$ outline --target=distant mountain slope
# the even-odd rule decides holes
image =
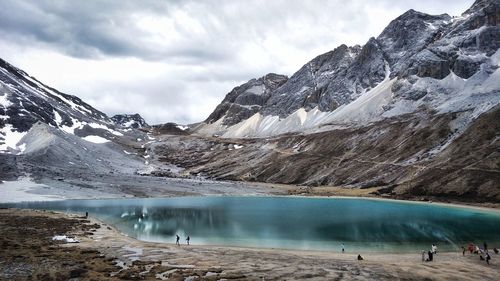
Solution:
[[[119,114],[115,115],[110,119],[114,121],[114,123],[126,128],[140,128],[147,127],[149,126],[143,118],[137,113],[135,114]]]
[[[119,137],[123,137],[125,132],[121,127],[116,125],[108,116],[84,102],[78,97],[62,93],[42,83],[21,70],[0,59],[0,153],[21,153],[26,148],[18,143],[31,127],[38,122],[44,123],[70,134],[74,134],[81,137],[90,142],[101,142],[111,141]]]
[[[348,47],[343,45],[310,61],[279,87],[271,91],[263,104],[251,111],[234,107],[232,111],[219,111],[225,102],[197,129],[200,134],[219,135],[226,137],[266,137],[291,132],[317,132],[321,126],[330,125],[349,127],[366,125],[385,118],[410,114],[429,114],[466,111],[470,113],[466,119],[470,121],[500,103],[500,78],[499,66],[500,28],[498,24],[500,17],[499,0],[478,0],[462,16],[453,18],[448,15],[432,15],[410,10],[392,21],[377,38],[372,38],[363,46]],[[226,98],[236,99],[238,90],[234,89]]]
[[[117,124],[105,114],[87,104],[77,97],[62,93],[42,83],[21,70],[0,59],[0,180],[14,180],[19,177],[26,176],[52,186],[59,186],[73,190],[83,188],[82,193],[107,191],[111,193],[120,192],[111,184],[103,184],[102,181],[118,182],[125,177],[140,177],[141,171],[149,169],[147,161],[142,157],[144,143],[152,139],[144,132]],[[144,119],[132,115],[133,121],[145,126]]]

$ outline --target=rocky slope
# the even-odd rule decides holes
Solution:
[[[0,180],[11,180],[20,176],[29,175],[36,178],[49,178],[62,180],[70,178],[93,180],[97,176],[118,172],[128,174],[132,174],[144,169],[144,160],[135,154],[141,152],[140,142],[148,138],[146,133],[136,130],[128,129],[117,124],[105,114],[87,104],[77,97],[65,94],[45,85],[21,70],[0,59]]]
[[[258,79],[253,79],[233,89],[225,98],[222,102],[207,119],[205,122],[212,123],[222,118],[222,124],[229,126],[237,123],[248,118],[261,110],[262,106],[267,103],[270,97],[270,93],[278,88],[286,82],[288,78],[286,76],[270,73]]]
[[[185,168],[184,173],[216,179],[294,184],[308,187],[323,186],[370,189],[372,194],[407,199],[429,199],[483,202],[500,202],[500,138],[499,134],[500,106],[482,115],[456,139],[449,141],[454,131],[447,125],[459,121],[462,113],[437,115],[430,117],[426,115],[403,118],[394,117],[362,127],[340,128],[312,134],[292,134],[271,138],[235,139],[210,138],[194,136],[160,136],[148,148],[152,163],[169,163]]]
[[[343,45],[310,61],[279,87],[271,91],[264,103],[252,111],[244,110],[221,111],[224,101],[199,129],[199,134],[208,135],[218,134],[227,137],[266,137],[290,132],[317,131],[319,125],[330,124],[349,126],[362,126],[389,117],[412,113],[432,112],[447,113],[469,110],[472,116],[477,116],[500,103],[498,92],[500,88],[498,67],[500,39],[500,28],[498,24],[500,13],[498,0],[479,0],[459,18],[446,15],[430,15],[410,10],[391,22],[377,38],[372,38],[363,46],[348,47]],[[237,99],[238,92],[236,87],[225,99]]]
[[[231,110],[224,110],[244,92],[238,87],[229,93],[225,100],[205,122],[194,128],[194,134],[189,137],[160,138],[147,147],[153,162],[174,164],[184,167],[186,173],[221,179],[297,184],[307,186],[333,186],[368,189],[374,194],[402,198],[444,198],[463,201],[500,201],[500,128],[498,124],[500,109],[500,0],[478,0],[462,16],[430,15],[411,10],[392,21],[377,38],[372,38],[363,46],[348,47],[344,45],[313,59],[275,89],[271,89],[252,111],[235,106]]]
[[[38,122],[57,128],[66,133],[75,135],[91,142],[98,143],[108,142],[123,137],[127,134],[135,134],[126,131],[115,123],[106,114],[102,113],[75,96],[65,94],[45,85],[21,70],[0,59],[0,153],[8,153],[21,154],[26,149],[26,145],[18,141]]]

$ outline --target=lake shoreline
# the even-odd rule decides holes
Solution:
[[[59,266],[60,274],[81,273],[80,280],[90,280],[90,277],[108,275],[105,280],[114,280],[121,276],[141,276],[145,280],[161,280],[167,278],[178,280],[195,277],[204,280],[232,279],[237,280],[283,280],[312,278],[316,280],[350,279],[363,280],[421,280],[427,278],[434,280],[469,280],[473,279],[494,280],[500,269],[499,255],[493,255],[489,266],[476,255],[467,254],[463,257],[460,252],[439,252],[433,262],[422,262],[420,253],[408,254],[394,254],[360,253],[366,260],[356,261],[357,253],[349,252],[345,253],[333,252],[251,248],[216,246],[177,246],[173,244],[145,242],[123,235],[113,227],[95,218],[84,219],[79,215],[71,215],[55,212],[13,209],[0,209],[0,225],[10,228],[9,235],[14,230],[20,233],[30,232],[29,228],[35,227],[39,229],[46,227],[49,220],[56,224],[60,221],[75,220],[74,225],[56,234],[76,237],[81,242],[76,244],[59,244],[49,246],[59,250],[52,250],[40,256],[32,247],[41,240],[48,240],[51,244],[50,236],[32,235],[30,245],[19,245],[19,236],[11,235],[5,244],[18,247],[15,254],[30,255],[38,264],[46,259],[63,262],[63,258],[67,260],[65,248],[73,249],[70,253],[86,254],[93,253],[94,258],[83,266],[84,271],[75,271],[75,266]],[[16,265],[8,256],[3,258],[10,263],[0,265],[0,274],[11,271],[1,270]],[[21,219],[37,217],[41,220],[29,220],[33,225],[24,225],[17,223]],[[9,251],[0,255],[9,255]]]
[[[370,193],[377,189],[354,189],[335,187],[307,187],[284,184],[276,184],[256,182],[232,181],[220,181],[188,180],[175,178],[170,180],[166,183],[175,184],[180,182],[192,189],[189,193],[182,193],[169,191],[169,186],[162,186],[160,190],[156,187],[146,187],[140,188],[140,194],[128,189],[126,194],[122,193],[99,193],[94,190],[69,188],[61,189],[23,179],[16,181],[0,183],[0,203],[12,203],[26,201],[38,201],[84,199],[120,199],[143,198],[162,198],[196,196],[274,196],[320,198],[347,198],[383,200],[425,204],[431,204],[480,210],[500,213],[500,203],[480,203],[456,201],[445,198],[435,198],[431,201],[417,198],[405,198],[378,196]],[[207,184],[213,184],[222,186],[217,193],[207,193],[203,186]],[[230,186],[228,190],[223,189],[225,185]],[[144,194],[151,194],[151,196],[144,196]],[[23,198],[30,198],[24,201]]]

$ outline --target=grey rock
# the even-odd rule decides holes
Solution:
[[[235,88],[230,92],[226,96],[222,102],[206,120],[205,123],[212,123],[224,117],[223,124],[226,125],[232,125],[248,118],[260,110],[262,106],[266,103],[270,96],[270,92],[276,89],[287,81],[288,77],[278,74],[270,73],[258,79],[253,79]]]
[[[149,126],[139,113],[135,113],[137,114],[118,114],[110,118],[118,125],[127,128],[138,128],[149,127]]]
[[[330,98],[331,94],[328,93],[330,84],[344,80],[347,73],[347,69],[361,51],[361,46],[348,47],[344,44],[334,50],[318,56],[303,66],[300,70],[293,74],[287,82],[271,93],[271,97],[263,107],[261,111],[263,115],[277,115],[284,117],[302,107],[309,110],[317,106],[324,110],[336,108],[341,102],[335,99]],[[349,92],[348,85],[347,84],[344,88],[336,90],[343,92]]]
[[[317,107],[321,111],[332,111],[355,100],[363,93],[377,86],[389,73],[389,78],[397,78],[398,82],[405,81],[405,87],[393,87],[394,96],[410,100],[418,100],[427,95],[428,90],[412,88],[414,77],[428,77],[442,79],[453,72],[461,78],[471,78],[480,71],[482,66],[500,47],[500,0],[478,0],[461,17],[453,18],[446,14],[438,15],[430,15],[412,10],[408,11],[392,21],[377,38],[372,38],[363,46],[350,47],[343,45],[308,62],[279,87],[266,93],[265,99],[249,99],[236,88],[231,92],[205,122],[213,123],[229,112],[231,117],[224,120],[223,125],[232,125],[248,118],[258,112],[264,115],[272,115],[284,118],[302,107],[307,111]]]

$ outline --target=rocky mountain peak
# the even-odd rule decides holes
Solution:
[[[65,94],[44,84],[25,72],[0,59],[0,154],[22,154],[24,150],[29,150],[30,146],[20,140],[38,123],[43,124],[66,136],[73,136],[83,142],[106,143],[125,136],[125,134],[134,135],[142,133],[119,129],[108,116],[84,102],[76,96]]]
[[[316,57],[304,65],[279,87],[266,93],[266,99],[259,100],[258,105],[249,109],[245,107],[255,103],[236,102],[237,106],[231,103],[246,95],[241,95],[255,80],[250,81],[226,96],[225,100],[208,119],[210,124],[204,132],[228,137],[267,136],[288,132],[295,132],[336,122],[348,126],[361,126],[375,120],[427,110],[431,112],[444,112],[464,109],[472,106],[481,112],[497,103],[497,96],[491,96],[497,86],[495,72],[498,67],[498,50],[500,46],[500,30],[497,24],[500,18],[499,0],[479,0],[460,17],[451,17],[447,14],[431,15],[413,10],[409,10],[389,23],[379,36],[370,38],[363,46],[350,47],[343,45]],[[482,98],[479,104],[472,93],[477,92],[488,95],[489,102]],[[475,87],[488,80],[488,87]],[[239,116],[228,122],[224,116]]]
[[[403,71],[408,68],[409,64],[408,59],[427,47],[430,44],[439,39],[445,27],[450,23],[451,18],[448,14],[436,15],[431,15],[413,10],[410,10],[392,21],[377,38],[380,46],[384,53],[384,56],[391,68],[391,78],[403,74]]]
[[[111,117],[111,120],[115,122],[117,125],[128,128],[138,128],[147,127],[149,126],[140,114],[136,113],[134,114],[118,114]]]
[[[289,80],[273,92],[261,112],[265,115],[277,115],[284,117],[303,107],[309,110],[317,107],[323,110],[335,108],[339,105],[339,101],[329,99],[328,88],[332,81],[341,81],[347,73],[347,69],[362,50],[360,46],[349,47],[343,44],[333,50],[320,55],[314,58],[293,74]]]
[[[494,27],[498,28],[497,26],[500,22],[500,0],[477,0],[469,9],[462,14],[462,21],[458,21],[460,28],[459,32],[464,29],[467,30],[474,30],[484,26],[490,28]],[[498,37],[495,39],[498,40]]]
[[[500,5],[500,0],[476,0],[471,7],[464,12],[463,15],[467,15],[472,14],[485,9],[488,10],[494,8],[498,8]]]
[[[260,110],[262,106],[266,103],[270,96],[271,91],[275,90],[285,83],[288,79],[288,76],[272,73],[266,75],[257,79],[252,79],[247,82],[236,87],[229,92],[221,103],[207,119],[205,122],[212,123],[222,118],[223,125],[232,125],[248,118]]]

